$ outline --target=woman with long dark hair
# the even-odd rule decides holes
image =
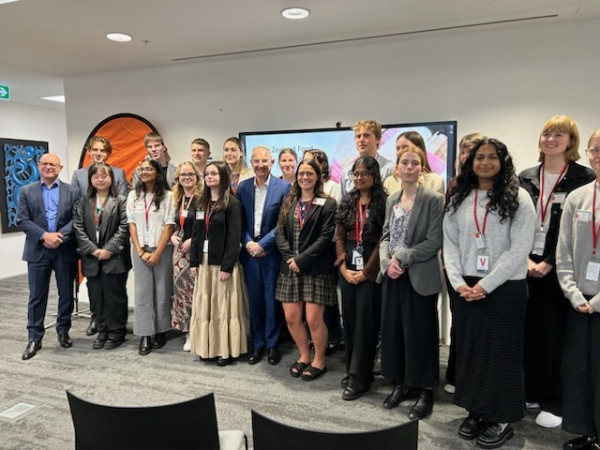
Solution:
[[[218,366],[226,366],[242,354],[247,353],[248,317],[247,295],[239,260],[242,220],[242,211],[240,201],[231,194],[228,167],[221,161],[208,163],[204,176],[204,188],[197,206],[196,220],[193,228],[190,255],[190,268],[196,278],[193,299],[190,332],[191,351],[203,359],[215,359]]]
[[[134,190],[129,193],[127,200],[127,219],[132,243],[134,247],[133,263],[135,274],[134,335],[140,336],[139,355],[148,355],[152,349],[162,348],[166,343],[166,332],[171,329],[171,301],[173,286],[172,246],[170,240],[173,231],[175,212],[172,192],[168,190],[164,172],[157,160],[147,157],[138,168],[138,179]]]
[[[381,287],[376,281],[379,271],[379,242],[385,217],[385,207],[386,195],[381,181],[379,164],[375,158],[368,156],[357,158],[352,167],[352,175],[354,187],[341,201],[336,217],[336,262],[341,274],[340,283],[342,299],[342,312],[345,329],[346,377],[341,381],[344,388],[342,395],[343,400],[353,400],[358,398],[369,389],[373,378],[373,366],[377,343],[381,309]]]
[[[314,380],[326,372],[325,353],[327,342],[327,329],[323,320],[324,305],[332,305],[336,300],[334,277],[334,259],[330,244],[334,235],[336,202],[323,192],[320,166],[316,160],[302,161],[297,168],[296,179],[281,208],[275,236],[278,248],[282,255],[282,261],[276,289],[276,299],[282,302],[287,324],[300,355],[289,371],[292,377],[300,377],[305,380]],[[310,331],[314,346],[314,358],[311,358],[306,329],[302,321],[304,314]]]
[[[449,281],[453,288],[455,331],[457,347],[455,403],[468,411],[468,416],[460,425],[458,435],[464,439],[475,439],[482,448],[498,448],[514,435],[511,423],[524,417],[523,366],[523,332],[527,298],[527,258],[533,243],[535,223],[535,212],[530,196],[518,184],[512,160],[505,145],[496,139],[487,138],[478,142],[470,153],[457,180],[456,190],[448,205],[444,220],[444,260]]]
[[[195,279],[190,270],[190,251],[193,226],[196,217],[197,205],[202,189],[203,184],[196,164],[189,160],[178,165],[175,174],[175,183],[173,187],[173,195],[176,211],[174,232],[171,237],[171,242],[173,246],[173,291],[172,322],[174,327],[184,333],[186,337],[183,350],[190,351],[191,347],[189,336],[189,330]]]
[[[98,334],[93,343],[93,349],[114,349],[124,341],[126,333],[128,299],[126,290],[127,274],[131,267],[131,263],[126,208],[126,198],[118,193],[116,182],[112,168],[104,162],[91,164],[88,171],[87,192],[78,204],[74,220],[74,228],[78,246],[77,250],[81,257],[81,266],[83,274],[87,279],[88,293],[90,300],[94,305]]]

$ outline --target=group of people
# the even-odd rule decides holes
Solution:
[[[183,349],[223,367],[246,353],[251,365],[265,358],[272,366],[282,361],[278,345],[284,322],[298,350],[288,375],[312,381],[327,372],[326,356],[331,337],[339,333],[338,286],[341,300],[347,375],[341,380],[343,400],[354,401],[370,389],[377,349],[381,351],[381,373],[393,386],[382,406],[390,409],[409,399],[415,401],[408,414],[411,419],[427,418],[434,406],[433,387],[439,383],[438,293],[448,286],[452,312],[451,346],[445,387],[468,413],[457,434],[483,448],[498,448],[514,435],[511,423],[522,419],[526,408],[539,408],[536,423],[544,427],[560,426],[580,436],[564,444],[567,450],[600,448],[596,438],[600,427],[600,380],[593,352],[600,340],[600,255],[596,254],[600,227],[596,222],[596,197],[600,175],[600,129],[591,135],[585,151],[592,169],[579,165],[579,134],[576,123],[567,116],[555,116],[545,123],[539,138],[539,165],[517,174],[507,147],[500,141],[474,132],[460,141],[455,177],[447,184],[429,168],[424,140],[417,132],[402,133],[396,140],[396,164],[378,153],[382,125],[372,120],[361,120],[353,126],[358,157],[342,169],[341,186],[330,180],[326,153],[314,148],[300,157],[291,148],[279,152],[281,179],[270,175],[274,159],[266,147],[253,148],[248,169],[241,141],[232,136],[223,145],[223,161],[209,161],[211,147],[203,138],[192,141],[190,160],[173,167],[160,134],[151,133],[144,138],[148,154],[135,173],[130,193],[122,171],[105,163],[112,150],[106,138],[92,137],[86,147],[93,165],[75,172],[72,186],[58,179],[62,166],[57,155],[44,154],[38,164],[42,181],[21,189],[18,222],[26,237],[24,258],[28,263],[30,294],[28,310],[29,342],[22,359],[32,358],[41,347],[51,271],[56,273],[59,298],[57,329],[59,345],[68,348],[73,284],[78,256],[88,283],[95,349],[118,347],[125,339],[127,316],[126,276],[132,266],[135,272],[134,335],[138,336],[140,356],[166,345],[166,332],[175,327],[187,335]]]

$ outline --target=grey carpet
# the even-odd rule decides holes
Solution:
[[[26,275],[0,280],[0,409],[21,397],[43,405],[15,421],[0,421],[0,449],[32,449],[65,450],[74,448],[73,430],[65,389],[92,401],[118,405],[149,405],[175,402],[214,391],[220,429],[243,429],[252,445],[250,411],[254,409],[281,422],[308,428],[341,432],[378,429],[405,421],[412,402],[406,402],[394,410],[385,410],[381,404],[391,388],[381,377],[377,377],[371,391],[355,402],[342,401],[339,383],[344,374],[340,351],[328,359],[329,371],[321,379],[311,382],[291,378],[286,371],[297,355],[291,344],[285,345],[283,361],[277,366],[270,366],[264,361],[252,367],[243,359],[230,366],[221,368],[182,351],[183,338],[175,332],[169,333],[169,341],[164,348],[142,357],[137,354],[138,339],[128,333],[125,345],[112,351],[92,349],[93,337],[85,337],[88,318],[74,319],[71,334],[74,344],[72,349],[61,349],[57,343],[55,330],[48,329],[40,352],[29,361],[21,361],[21,354],[27,344],[26,309],[28,292]],[[445,393],[440,386],[436,390],[436,402],[432,416],[420,422],[419,449],[475,449],[475,443],[461,440],[456,433],[465,412],[452,403],[452,396]],[[514,426],[516,436],[502,448],[508,449],[561,449],[563,442],[573,437],[559,429],[545,430],[535,425],[533,415],[529,415]],[[49,300],[47,323],[52,320],[50,314],[56,310],[56,295]],[[444,371],[448,348],[442,347],[442,367]]]

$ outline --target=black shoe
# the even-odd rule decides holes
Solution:
[[[217,357],[216,362],[217,366],[223,367],[228,365],[232,363],[233,362],[233,358],[232,357],[224,358],[222,356],[218,356],[220,357]]]
[[[166,337],[166,333],[162,332],[164,333],[156,333],[151,345],[153,349],[159,349],[165,346],[165,345],[167,341]]]
[[[342,394],[342,399],[347,401],[351,401],[359,398],[367,391],[363,390],[355,389],[355,388],[349,385],[344,389],[344,390]]]
[[[338,347],[338,343],[337,339],[333,339],[328,341],[325,351],[325,356],[330,356],[335,353]]]
[[[114,349],[118,347],[123,343],[125,339],[123,338],[118,338],[116,339],[112,338],[108,338],[104,346],[105,351],[106,350],[110,350]]]
[[[93,349],[101,349],[104,347],[107,340],[107,333],[101,333],[103,332],[99,333],[96,339],[94,340],[93,345]]]
[[[267,360],[270,365],[277,365],[281,360],[282,356],[277,347],[273,347],[268,349],[268,356]]]
[[[419,420],[424,418],[431,413],[434,404],[433,391],[432,389],[422,389],[420,395],[418,399],[411,409],[408,416],[412,420],[419,419]]]
[[[87,336],[91,336],[97,333],[97,324],[95,315],[92,315],[90,322],[86,330],[86,334]]]
[[[22,360],[27,360],[35,356],[38,350],[40,350],[42,347],[41,341],[30,341],[22,355]]]
[[[596,437],[580,436],[569,441],[564,444],[563,447],[564,450],[590,450],[595,448],[594,446],[596,442]]]
[[[252,353],[249,355],[248,360],[249,364],[255,364],[261,361],[264,353],[264,348],[259,348],[261,349],[253,349]]]
[[[470,415],[464,419],[459,428],[458,433],[459,437],[466,440],[472,440],[476,438],[483,429],[489,425],[489,421]]]
[[[62,348],[68,348],[72,347],[72,341],[68,334],[69,333],[58,333],[57,338],[59,343]]]
[[[151,340],[150,336],[145,336],[141,338],[139,346],[139,354],[143,356],[143,355],[147,355],[151,352],[152,348],[151,344]]]
[[[340,381],[340,385],[342,388],[346,388],[349,385],[350,377],[351,376],[347,375]]]
[[[387,409],[391,409],[397,406],[402,402],[407,399],[408,390],[404,386],[403,384],[399,384],[394,386],[393,390],[389,396],[384,400],[383,406]]]
[[[493,449],[501,447],[506,441],[513,437],[514,433],[512,426],[507,424],[503,431],[501,425],[496,423],[492,423],[484,428],[479,434],[476,441],[478,446],[485,449]]]

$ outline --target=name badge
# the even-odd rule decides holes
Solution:
[[[315,198],[313,202],[314,205],[318,205],[322,206],[325,205],[325,198]]]
[[[395,205],[393,208],[394,214],[396,219],[398,219],[402,217],[403,213],[403,211],[400,205]]]
[[[181,216],[183,217],[187,217],[188,213],[188,209],[183,209],[181,212]]]
[[[209,243],[209,241],[207,240],[205,240],[203,246],[203,253],[208,253]]]
[[[544,250],[545,246],[546,236],[547,233],[543,231],[539,230],[535,233],[534,242],[534,246],[532,252],[533,254],[538,255],[543,255]]]
[[[99,240],[100,232],[99,234],[99,229],[96,229],[95,234],[96,232],[96,244],[99,244],[100,238]]]
[[[203,220],[205,216],[205,212],[203,211],[197,211],[196,214],[196,220]]]
[[[574,216],[574,221],[582,223],[589,223],[591,219],[591,213],[590,211],[582,210],[576,210]]]
[[[489,270],[489,256],[487,255],[477,255],[477,264],[476,262],[477,268],[476,266],[477,271],[481,271],[486,272]]]
[[[362,254],[355,249],[352,252],[352,265],[356,267],[356,270],[363,270],[364,268],[364,260]]]
[[[152,239],[150,231],[147,229],[145,229],[143,235],[144,240],[144,244],[152,247],[154,244],[152,241]]]
[[[562,205],[564,202],[566,198],[567,193],[561,192],[563,193],[555,193],[551,199],[552,203],[559,203]]]
[[[598,281],[600,273],[600,263],[591,261],[587,263],[586,276],[586,280],[594,281]]]
[[[475,234],[474,232],[474,237],[477,249],[480,250],[484,249],[485,247],[485,243],[484,238],[482,234],[478,232],[476,232]]]

